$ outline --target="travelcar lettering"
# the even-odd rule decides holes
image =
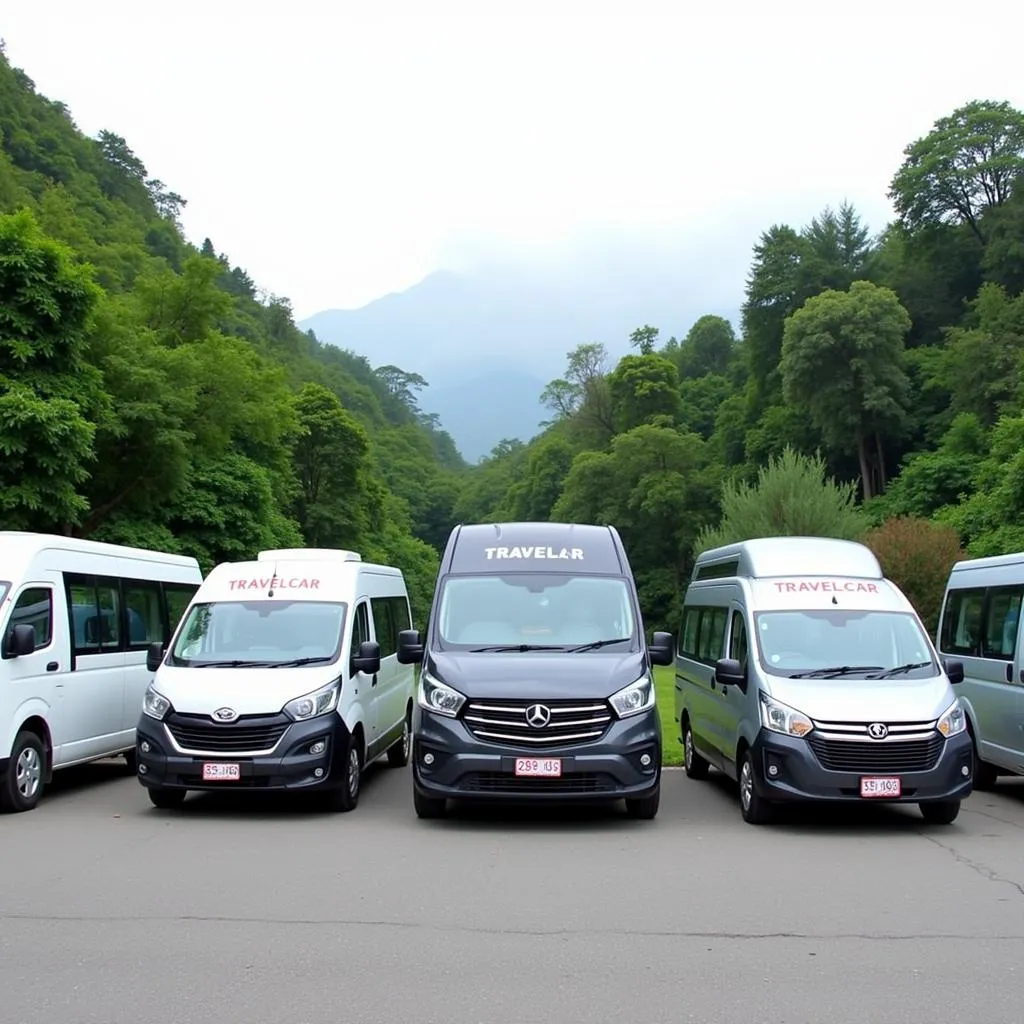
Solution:
[[[528,559],[583,560],[584,556],[583,550],[579,548],[564,548],[556,549],[549,546],[545,547],[535,546],[514,546],[512,547],[488,547],[484,548],[488,560],[497,559],[501,560],[510,559]]]
[[[847,580],[839,581],[819,580],[805,581],[791,582],[776,581],[775,585],[778,593],[817,592],[832,593],[836,592],[879,593],[878,584],[861,581]]]
[[[305,590],[319,590],[320,580],[316,579],[297,577],[285,578],[274,576],[239,580],[229,580],[229,590],[307,589]]]

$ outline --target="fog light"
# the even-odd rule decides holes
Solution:
[[[146,774],[148,770],[146,765],[139,764],[138,771],[140,775]]]
[[[324,773],[324,769],[319,767],[314,770],[314,777],[318,778],[322,777]]]
[[[142,753],[146,753],[150,752],[151,747],[147,740],[143,740],[140,745],[140,749]]]
[[[777,776],[779,772],[779,767],[773,763],[769,765],[767,770],[769,775],[773,778]]]
[[[429,765],[433,764],[435,759],[433,754],[428,752],[423,757],[423,763],[429,766]]]
[[[641,755],[640,760],[641,764],[645,767],[648,767],[651,763],[652,759],[649,753],[645,753]]]
[[[310,745],[310,753],[316,755],[323,753],[326,748],[326,742],[323,740],[319,740]]]
[[[967,777],[970,773],[970,769],[968,765],[962,765],[961,772],[964,777]]]

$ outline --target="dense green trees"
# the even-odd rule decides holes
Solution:
[[[403,565],[411,581],[417,619],[427,612],[439,552],[454,521],[554,518],[616,524],[628,545],[650,628],[672,627],[696,549],[763,532],[865,537],[894,573],[916,575],[910,586],[925,615],[933,616],[935,586],[959,552],[984,553],[1024,548],[1024,237],[1024,114],[1003,103],[969,102],[908,147],[889,187],[898,218],[874,236],[849,203],[823,211],[804,226],[772,223],[754,244],[739,333],[720,316],[701,316],[679,340],[646,323],[631,334],[628,353],[613,366],[603,343],[582,340],[541,396],[552,417],[536,439],[503,442],[478,467],[465,467],[442,425],[420,411],[416,395],[427,383],[413,373],[335,348],[297,330],[287,299],[261,298],[253,281],[206,240],[197,248],[186,243],[176,219],[185,201],[152,176],[124,139],[109,131],[92,140],[79,133],[64,106],[39,96],[26,75],[0,60],[0,525],[66,532],[195,553],[206,567],[221,559],[247,557],[266,545],[344,546]]]

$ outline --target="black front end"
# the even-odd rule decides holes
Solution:
[[[604,800],[645,798],[656,791],[660,783],[662,747],[661,722],[655,706],[626,718],[618,718],[607,698],[569,697],[548,700],[529,698],[491,697],[468,699],[454,719],[417,706],[414,714],[412,757],[414,786],[426,799],[489,800]]]
[[[142,712],[137,726],[136,747],[139,780],[145,787],[194,790],[309,790],[336,785],[342,773],[349,733],[340,715],[334,712],[297,723],[284,714],[241,717],[230,723],[217,722],[208,715],[171,712],[160,722]]]

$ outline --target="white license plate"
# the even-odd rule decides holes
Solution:
[[[901,781],[899,777],[865,777],[860,780],[860,796],[866,798],[897,798],[901,796]]]
[[[560,777],[562,773],[562,764],[561,759],[553,758],[544,759],[526,758],[517,758],[515,764],[515,775],[530,777]]]
[[[236,781],[240,779],[240,765],[228,763],[204,763],[202,767],[202,777],[203,781]]]

